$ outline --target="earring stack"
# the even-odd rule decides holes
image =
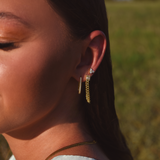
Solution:
[[[94,72],[95,71],[91,68],[89,72],[89,75],[86,75],[85,87],[86,93],[86,99],[89,104],[91,102],[90,97],[90,89],[89,84],[91,77],[91,76]],[[80,95],[81,94],[82,82],[82,77],[80,77],[79,87],[78,91]]]

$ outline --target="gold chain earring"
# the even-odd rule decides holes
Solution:
[[[85,84],[86,90],[86,99],[89,104],[90,102],[90,92],[89,87],[90,75],[86,75],[86,80]]]
[[[90,99],[90,91],[89,84],[91,77],[90,75],[86,75],[86,80],[85,84],[86,92],[86,99],[89,104],[91,100]],[[91,68],[89,73],[92,74],[94,73],[94,70]]]
[[[80,77],[79,85],[79,89],[78,90],[79,94],[81,94],[82,82],[82,77]]]

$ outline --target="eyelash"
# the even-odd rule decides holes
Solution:
[[[9,43],[0,43],[0,49],[3,50],[8,51],[14,49],[19,47],[14,44],[16,43],[11,42]]]

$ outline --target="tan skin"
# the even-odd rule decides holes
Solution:
[[[88,141],[93,139],[88,133],[82,118],[80,98],[78,94],[78,83],[80,76],[85,81],[90,68],[97,69],[103,57],[106,47],[106,39],[104,35],[101,31],[93,31],[86,39],[81,40],[71,37],[67,24],[65,24],[63,18],[56,13],[45,0],[0,0],[0,44],[13,42],[16,47],[10,46],[0,49],[0,131],[5,137],[10,145],[11,149],[17,160],[43,160],[48,157],[51,153],[60,148],[74,143]],[[56,155],[80,155],[95,158],[98,160],[107,160],[107,158],[98,147],[97,145],[87,145],[69,149],[61,152]],[[10,13],[20,17],[23,21],[12,16]]]

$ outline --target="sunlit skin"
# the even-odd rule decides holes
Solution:
[[[104,34],[100,31],[94,31],[84,40],[75,39],[71,37],[67,24],[65,24],[63,18],[58,15],[45,0],[0,0],[0,47],[7,43],[13,43],[12,45],[4,48],[0,48],[0,133],[3,133],[9,144],[13,153],[17,160],[43,160],[54,151],[64,146],[79,142],[92,140],[83,121],[83,115],[81,111],[80,95],[78,95],[78,83],[80,75],[85,80],[90,68],[97,69],[103,57],[106,46],[106,40]],[[96,145],[88,145],[74,148],[64,151],[58,154],[66,154],[79,155],[96,158],[100,160],[108,160]],[[21,21],[10,14],[14,14],[22,19]]]

